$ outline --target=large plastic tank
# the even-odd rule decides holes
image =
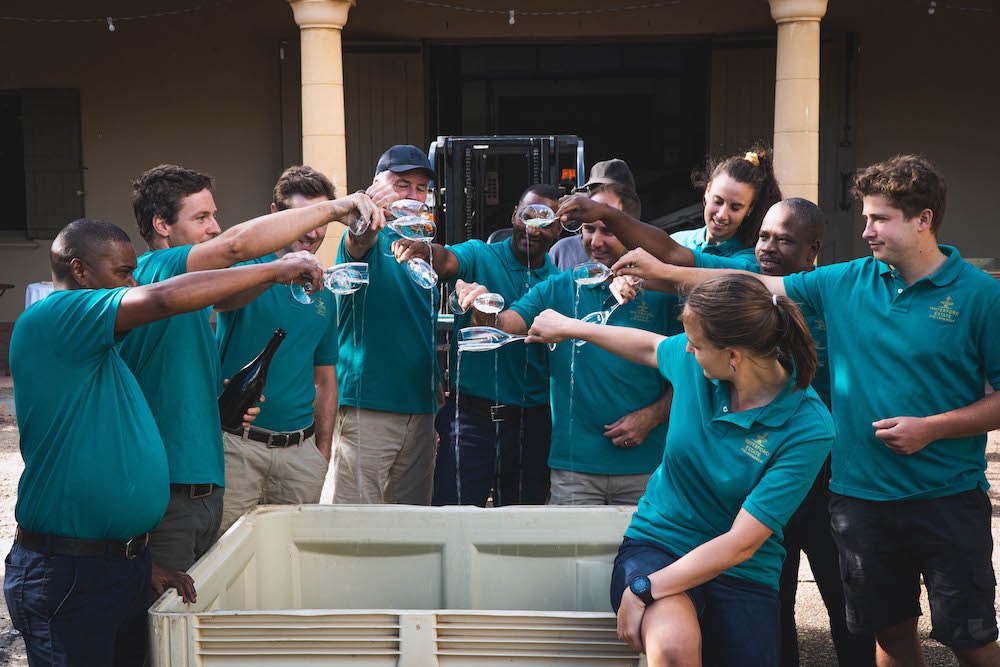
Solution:
[[[150,610],[154,664],[160,667],[330,665],[405,667],[537,666],[562,665],[605,667],[640,665],[640,659],[617,637],[608,595],[612,563],[633,508],[518,507],[497,509],[314,505],[260,507],[237,522],[191,570],[198,589],[198,603],[187,605],[173,591],[160,598]]]

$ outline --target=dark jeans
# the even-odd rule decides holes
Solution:
[[[799,650],[795,619],[795,604],[801,553],[805,552],[829,617],[831,633],[839,664],[843,667],[862,667],[875,664],[874,636],[852,634],[847,627],[843,588],[837,551],[830,524],[829,501],[829,459],[800,507],[789,521],[784,530],[784,544],[787,554],[780,578],[781,626],[781,667],[799,667]]]
[[[118,666],[125,667],[142,666],[146,653],[146,611],[149,604],[151,567],[149,551],[135,560],[60,556],[37,553],[15,543],[7,557],[4,592],[13,626],[24,636],[29,666]]]
[[[702,658],[704,667],[773,667],[777,664],[779,648],[779,609],[778,592],[763,584],[723,574],[687,591],[697,612],[702,635]],[[610,591],[613,610],[617,613],[625,589],[638,574],[648,576],[678,560],[678,556],[657,543],[625,537],[614,562]]]
[[[458,417],[458,456],[460,464],[461,504],[484,506],[492,492],[494,506],[522,504],[545,504],[549,490],[549,470],[547,465],[551,435],[551,418],[548,406],[528,408],[507,405],[502,411],[503,420],[494,422],[490,410],[491,402],[484,399],[462,396]],[[455,410],[454,397],[450,397],[437,416],[436,427],[440,440],[434,475],[433,505],[457,505],[459,480],[456,475],[455,432]]]

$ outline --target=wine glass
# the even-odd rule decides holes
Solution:
[[[470,351],[491,351],[513,342],[526,340],[527,335],[514,335],[492,327],[482,326],[464,327],[459,330],[458,348],[459,352]]]
[[[613,275],[613,271],[603,263],[595,260],[589,260],[574,267],[572,271],[572,276],[577,285],[586,286],[601,284]]]
[[[402,238],[431,244],[436,233],[436,226],[425,204],[416,200],[402,199],[391,203],[388,211],[390,218],[386,225]],[[406,262],[406,270],[411,279],[419,286],[425,289],[431,289],[438,283],[438,277],[432,266],[425,260],[418,258],[412,258]],[[391,253],[385,255],[392,257]]]
[[[478,295],[473,302],[473,306],[481,312],[489,314],[496,314],[503,310],[505,304],[505,300],[503,296],[497,293],[487,293]],[[449,308],[453,314],[464,314],[469,309],[461,307],[457,291],[455,291],[449,296],[448,301]]]
[[[550,207],[539,204],[531,204],[523,207],[519,213],[519,218],[526,227],[531,227],[542,228],[547,227],[557,220],[555,213]]]
[[[336,265],[325,269],[323,275],[323,283],[332,293],[340,295],[351,294],[369,283],[369,271],[368,264],[363,262],[349,262]],[[295,300],[306,305],[311,304],[316,300],[313,292],[311,283],[296,283],[290,285],[291,294]]]

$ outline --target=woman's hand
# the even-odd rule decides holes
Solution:
[[[538,315],[533,321],[528,333],[525,343],[558,343],[568,338],[574,337],[574,333],[580,323],[579,321],[565,316],[551,309],[547,309]]]
[[[627,586],[623,594],[617,617],[617,637],[626,642],[637,653],[643,653],[644,649],[641,631],[642,620],[645,612],[645,605],[632,591]]]
[[[637,248],[628,252],[617,261],[612,268],[617,276],[630,276],[645,279],[660,279],[666,277],[665,273],[669,272],[669,266],[658,259],[642,248]]]

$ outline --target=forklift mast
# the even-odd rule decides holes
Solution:
[[[440,136],[430,144],[428,155],[437,175],[430,188],[438,231],[438,242],[454,244],[473,239],[488,240],[493,232],[510,227],[511,215],[523,190],[533,184],[543,183],[561,187],[566,195],[585,183],[584,140],[574,135],[526,135],[522,136]]]

